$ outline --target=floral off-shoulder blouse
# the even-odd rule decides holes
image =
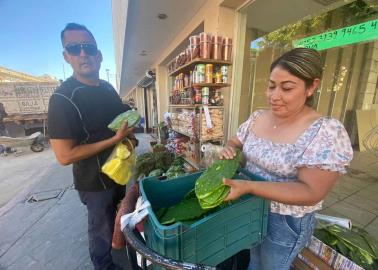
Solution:
[[[284,143],[276,143],[266,139],[256,136],[252,130],[253,123],[264,111],[260,110],[253,113],[248,120],[241,125],[237,132],[237,137],[243,145],[243,152],[246,158],[246,169],[255,174],[260,176],[268,181],[276,182],[297,181],[298,175],[298,168],[303,167],[319,168],[323,170],[336,171],[340,173],[345,174],[353,155],[350,139],[342,123],[335,119],[328,117],[322,117],[318,119],[307,128],[298,138],[296,142],[292,144]],[[308,213],[318,210],[322,208],[322,201],[313,206],[303,206],[289,205],[272,201],[271,204],[271,212],[297,217],[301,217]]]

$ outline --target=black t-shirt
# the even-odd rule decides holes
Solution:
[[[83,84],[71,76],[57,89],[51,97],[49,102],[48,117],[48,126],[49,134],[51,139],[73,139],[82,144],[88,144],[107,139],[114,136],[114,132],[108,129],[107,125],[119,114],[131,108],[123,103],[117,93],[109,83],[101,80],[99,86],[90,86]],[[111,147],[98,154],[89,158],[78,161],[73,164],[74,185],[77,190],[88,191],[97,191],[120,186],[100,171],[114,147]]]

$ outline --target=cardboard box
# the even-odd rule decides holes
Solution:
[[[336,251],[315,237],[313,235],[311,242],[307,247],[309,251],[319,258],[329,266],[333,269],[338,270],[364,270],[364,269],[346,257]],[[316,270],[323,270],[319,263],[314,260],[307,255],[306,252],[301,252],[298,256],[298,258],[307,264],[311,269]]]

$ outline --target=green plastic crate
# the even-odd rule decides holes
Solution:
[[[196,179],[200,176],[202,172],[193,174],[171,180],[161,181],[154,177],[145,178],[141,180],[140,185],[143,198],[148,200],[152,206],[148,208],[149,214],[144,226],[144,230],[147,246],[151,248],[159,254],[184,262],[198,263],[211,266],[215,266],[235,254],[244,249],[249,249],[254,245],[260,243],[266,234],[268,210],[268,201],[259,197],[246,195],[239,201],[221,210],[207,216],[190,225],[184,224],[180,222],[167,226],[161,225],[153,212],[152,208],[157,209],[171,206],[177,203],[194,187]],[[243,174],[258,180],[263,180],[244,171]],[[246,178],[240,174],[237,178]],[[161,269],[155,266],[154,269]]]

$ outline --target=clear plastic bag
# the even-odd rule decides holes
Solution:
[[[201,150],[204,154],[203,156],[202,163],[203,167],[208,168],[211,164],[212,166],[213,162],[219,159],[220,151],[224,148],[220,145],[217,145],[209,143],[202,145]]]
[[[113,150],[111,154],[103,166],[102,165],[101,171],[118,184],[122,185],[126,185],[130,180],[132,176],[136,161],[136,155],[132,144],[130,140],[126,139],[126,140],[117,144]],[[128,144],[132,150],[130,151],[128,148]]]

